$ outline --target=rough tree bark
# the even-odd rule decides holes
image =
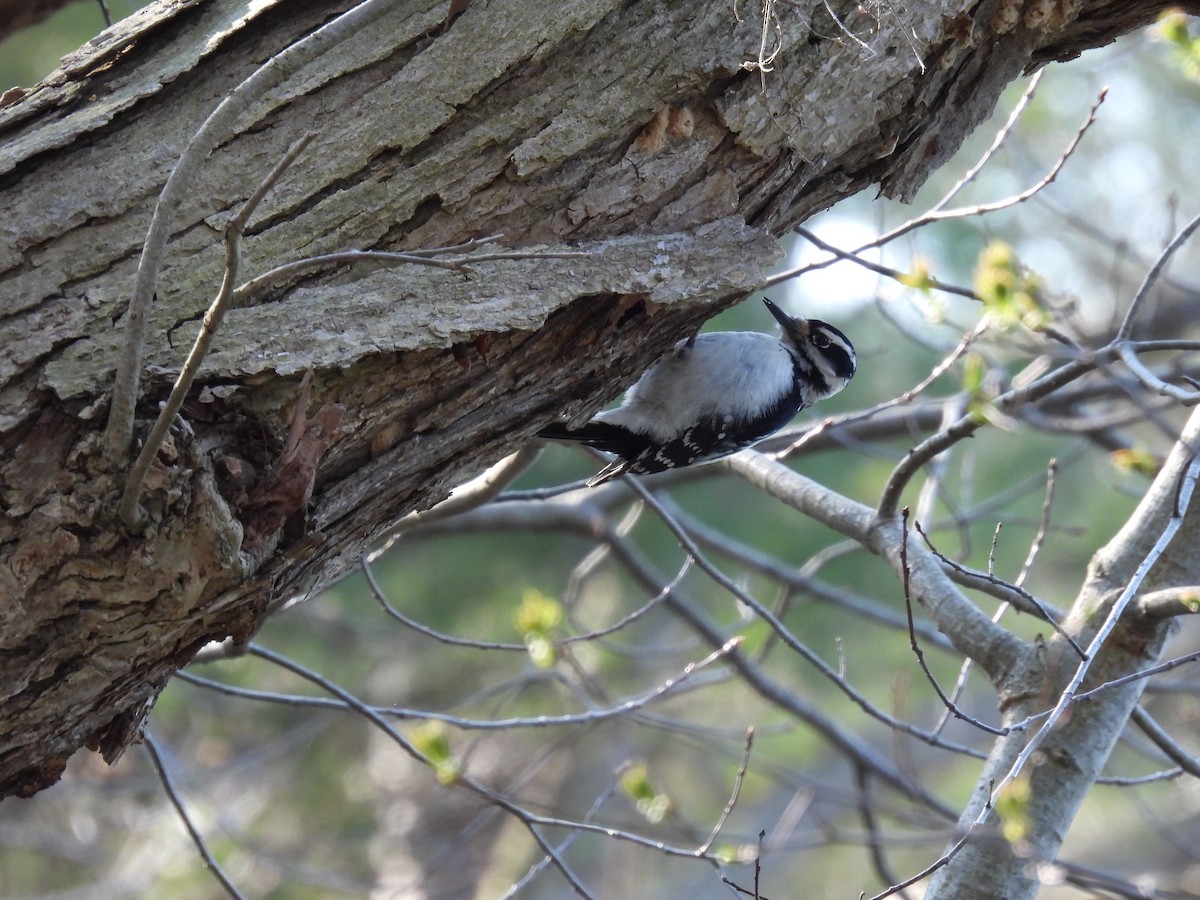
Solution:
[[[475,0],[451,18],[447,2],[390,0],[372,25],[338,42],[242,113],[169,212],[169,240],[149,321],[137,435],[144,435],[222,279],[222,225],[302,133],[317,136],[251,219],[240,270],[248,277],[301,257],[349,249],[419,249],[501,232],[506,248],[584,251],[587,256],[481,261],[468,270],[341,265],[278,281],[251,305],[232,310],[146,486],[144,528],[128,530],[115,513],[133,448],[112,460],[101,442],[137,264],[157,196],[204,117],[261,64],[354,5],[323,0],[246,4],[240,0],[164,0],[95,39],[38,87],[0,107],[0,677],[0,794],[29,795],[56,781],[70,755],[86,744],[113,761],[132,740],[166,679],[208,641],[250,636],[274,602],[318,588],[346,569],[404,513],[429,505],[560,413],[584,414],[615,393],[673,341],[746,293],[777,254],[778,233],[868,184],[907,198],[992,109],[1003,86],[1023,72],[1107,42],[1176,3],[1091,0],[788,5],[774,8],[767,31],[782,49],[767,72],[744,66],[760,56],[761,8],[727,2]],[[300,441],[280,455],[293,424]]]
[[[961,900],[1035,897],[1046,866],[1057,858],[1063,839],[1148,684],[1143,677],[1105,691],[1089,701],[1068,708],[1062,722],[1049,733],[1019,777],[1022,812],[1033,825],[1020,838],[1011,842],[993,837],[968,842],[953,864],[943,867],[931,882],[927,897]],[[1088,647],[1162,536],[1173,514],[1179,517],[1179,528],[1142,582],[1138,594],[1197,583],[1200,572],[1200,513],[1193,503],[1176,513],[1187,474],[1200,450],[1200,411],[1194,411],[1162,470],[1132,516],[1106,546],[1093,556],[1086,578],[1063,625],[1082,647]],[[1079,658],[1058,633],[1043,647],[1028,644],[1012,669],[995,681],[1001,693],[1001,710],[1007,727],[1054,707],[1079,664]],[[1132,615],[1127,609],[1092,660],[1081,691],[1137,674],[1160,661],[1163,647],[1177,628],[1177,618]],[[989,786],[1001,783],[1030,739],[1030,731],[1018,731],[996,740],[972,797],[958,823],[964,833],[978,817],[991,793]]]

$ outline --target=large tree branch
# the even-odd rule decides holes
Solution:
[[[1035,826],[1014,843],[977,833],[962,849],[952,865],[942,868],[929,888],[930,896],[975,899],[997,896],[1031,896],[1038,886],[1037,863],[1054,861],[1065,834],[1088,790],[1092,787],[1146,686],[1146,680],[1126,678],[1155,663],[1176,622],[1127,614],[1117,620],[1100,649],[1082,664],[1057,634],[1048,641],[1043,683],[1035,690],[1016,696],[1004,712],[1008,724],[1023,723],[1062,702],[1064,689],[1083,664],[1088,686],[1120,682],[1082,703],[1070,703],[1069,715],[1060,716],[1058,727],[1033,734],[1020,730],[996,742],[959,824],[964,833],[986,819],[995,820],[993,790],[1016,775],[1023,780],[1028,806],[1022,811]],[[1168,460],[1137,509],[1114,538],[1094,556],[1087,579],[1063,626],[1082,643],[1091,643],[1133,589],[1144,592],[1194,584],[1200,575],[1200,550],[1196,544],[1200,518],[1194,505],[1180,504],[1183,479],[1195,477],[1196,452],[1200,442],[1200,410],[1192,414]],[[1037,764],[1016,772],[1031,739],[1039,740]],[[1157,560],[1139,584],[1131,581],[1153,553]]]
[[[1022,71],[1150,20],[1164,3],[1064,3],[1060,19],[994,23],[995,4],[944,0],[935,8],[849,9],[841,20],[866,43],[832,40],[824,2],[778,8],[783,51],[771,72],[751,73],[742,64],[757,57],[761,23],[738,19],[729,3],[499,1],[469,5],[445,30],[446,3],[397,0],[375,26],[349,35],[247,105],[174,199],[154,300],[146,311],[143,375],[135,438],[155,414],[224,272],[223,221],[305,131],[318,135],[248,225],[240,264],[249,277],[301,258],[354,249],[415,250],[503,232],[507,245],[587,251],[581,260],[495,260],[468,273],[349,267],[287,272],[267,295],[229,313],[182,415],[147,474],[145,531],[129,534],[114,515],[129,459],[105,459],[98,440],[132,309],[129,299],[155,205],[181,155],[213,111],[257,70],[348,9],[338,0],[246,4],[238,0],[178,0],[149,8],[100,36],[0,115],[0,650],[6,730],[0,742],[0,793],[34,792],[54,780],[73,751],[87,742],[114,759],[136,735],[146,710],[169,675],[209,640],[251,635],[272,602],[317,588],[342,572],[403,514],[430,505],[558,414],[582,415],[613,394],[667,347],[760,282],[781,231],[870,183],[907,197],[992,109],[1002,88]],[[470,361],[490,345],[486,364],[463,370],[449,350],[462,344]],[[298,379],[312,369],[311,394],[301,403]],[[280,453],[294,424],[296,453]]]

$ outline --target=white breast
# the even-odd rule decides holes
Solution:
[[[667,440],[709,415],[748,419],[765,410],[792,388],[793,370],[791,356],[776,337],[756,332],[716,332],[699,335],[690,349],[683,344],[654,364],[628,392],[622,407],[599,414],[596,419]]]

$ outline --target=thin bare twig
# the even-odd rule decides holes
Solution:
[[[552,861],[549,856],[544,856],[533,864],[522,878],[513,884],[498,900],[508,900],[519,895]],[[595,800],[581,821],[588,824],[592,823],[604,805],[613,796],[620,784],[619,778],[613,778]],[[556,848],[559,854],[565,853],[584,832],[580,829],[573,829]]]
[[[1084,136],[1095,122],[1099,108],[1106,99],[1108,87],[1101,89],[1087,116],[1070,142],[1044,176],[1024,191],[1003,200],[947,210],[941,209],[922,215],[896,228],[861,249],[865,250],[888,243],[914,230],[932,222],[983,215],[1009,208],[1027,201],[1054,182],[1068,160],[1073,156]]]
[[[910,645],[923,672],[947,710],[957,718],[995,736],[1006,736],[1010,729],[991,726],[963,712],[945,693],[930,669],[917,639],[914,627],[908,556],[909,509],[905,506],[902,512],[902,525],[900,553],[903,592],[907,616]]]
[[[1103,683],[1077,695],[1076,702],[1082,702],[1104,691],[1116,688],[1131,682],[1148,678],[1200,660],[1200,651],[1196,651],[1138,671]]]
[[[978,216],[1006,209],[1027,201],[1039,193],[1056,179],[1065,164],[1075,152],[1084,135],[1096,121],[1097,113],[1107,94],[1106,87],[1100,93],[1084,122],[1062,153],[1043,178],[1020,193],[998,201],[948,210],[942,209],[925,213],[908,221],[871,241],[847,252],[849,258],[856,257],[869,250],[881,247],[913,231],[938,221]],[[763,282],[764,288],[834,264],[840,260],[841,256],[831,259],[818,261],[778,273]]]
[[[1200,215],[1197,215],[1177,233],[1163,250],[1147,273],[1134,296],[1113,341],[1127,341],[1131,336],[1134,322],[1151,289],[1174,254],[1200,226]]]
[[[528,648],[524,643],[496,642],[457,637],[437,631],[406,615],[392,605],[375,575],[371,562],[376,554],[369,554],[360,558],[359,565],[364,574],[371,592],[386,614],[391,618],[417,632],[447,645],[469,647],[482,650],[495,650],[528,653]]]
[[[410,741],[401,734],[377,711],[340,686],[286,657],[255,644],[248,644],[247,653],[269,661],[313,683],[342,700],[346,705],[366,718],[416,761],[431,768],[434,763]],[[550,859],[575,893],[582,897],[591,898],[591,894],[542,833],[539,827],[548,821],[532,814],[505,797],[493,791],[464,773],[458,773],[454,783],[467,788],[495,806],[512,815],[521,823]],[[575,827],[582,827],[580,822]]]
[[[517,717],[502,719],[475,719],[418,709],[371,705],[367,707],[378,715],[402,720],[437,721],[465,731],[502,731],[533,728],[538,729],[576,725],[590,725],[604,720],[628,717],[662,698],[675,693],[697,673],[714,663],[735,653],[742,643],[742,637],[736,636],[703,658],[686,664],[676,675],[665,679],[645,693],[609,706],[595,708],[579,713]],[[358,708],[344,700],[282,693],[240,687],[198,676],[188,671],[180,671],[176,676],[196,686],[228,696],[289,706],[325,709],[340,709],[354,711]]]
[[[203,162],[228,135],[238,118],[258,99],[310,62],[378,19],[399,4],[399,0],[364,0],[268,60],[222,100],[192,137],[177,161],[157,200],[140,258],[125,325],[125,339],[114,382],[113,395],[104,437],[106,455],[113,466],[123,466],[132,438],[145,344],[146,319],[153,299],[173,216],[182,205],[188,185]]]
[[[949,191],[945,196],[930,208],[935,212],[944,209],[961,190],[975,179],[991,160],[1008,138],[1036,92],[1045,69],[1037,71],[1018,100],[1004,125],[998,130],[992,143],[980,158]]]
[[[833,254],[840,259],[853,263],[867,270],[904,284],[909,273],[865,259],[855,252],[843,250],[820,239],[812,232],[798,225],[792,230],[821,250]],[[960,296],[979,302],[982,298],[972,289],[950,284],[934,277],[929,276],[923,279],[924,285],[931,289]],[[775,275],[764,283],[765,288],[785,279]]]
[[[885,855],[878,822],[870,799],[868,773],[856,766],[855,773],[858,798],[857,806],[867,835],[869,852],[878,877],[883,884],[895,883],[897,880]],[[898,895],[908,900],[907,892],[901,890]]]
[[[180,409],[230,305],[241,259],[241,240],[248,220],[267,193],[314,138],[316,132],[308,132],[292,145],[237,213],[226,222],[224,230],[225,250],[225,267],[222,283],[214,300],[204,315],[192,348],[166,402],[160,412],[129,474],[119,507],[119,516],[130,529],[139,526],[143,517],[138,505],[145,478],[176,416]]]
[[[1181,769],[1195,777],[1200,778],[1200,759],[1185,750],[1145,709],[1139,706],[1134,708],[1131,714],[1131,719],[1164,754]]]
[[[228,895],[236,900],[244,900],[244,896],[228,878],[209,850],[206,842],[194,823],[165,765],[155,738],[148,730],[143,736],[143,744],[152,765],[169,799],[206,865]]]
[[[542,453],[542,446],[536,442],[530,442],[490,467],[478,476],[454,488],[445,499],[426,510],[409,513],[400,522],[381,548],[371,553],[369,558],[372,562],[389,549],[400,534],[412,528],[450,517],[481,506],[493,500],[535,463]]]
[[[707,839],[696,851],[697,857],[703,857],[707,855],[737,802],[748,766],[754,735],[754,727],[747,727],[742,759],[735,777],[733,788],[729,799]]]
[[[1136,787],[1175,779],[1186,773],[1183,768],[1177,766],[1172,768],[1141,776],[1100,776],[1093,782],[1097,785],[1120,787]]]
[[[880,900],[898,894],[908,887],[920,882],[951,862],[954,857],[966,846],[970,833],[959,838],[952,847],[930,865],[912,876],[900,882],[894,883],[883,891],[873,896],[869,900]]]
[[[1166,550],[1183,523],[1185,513],[1190,503],[1196,482],[1200,475],[1200,452],[1193,450],[1180,472],[1171,513],[1160,535],[1109,610],[1104,621],[1093,637],[1087,649],[1087,657],[1079,665],[1044,722],[1018,754],[1008,771],[993,788],[991,795],[993,799],[1009,784],[1014,781],[1051,731],[1056,727],[1066,710],[1076,702],[1076,692],[1089,671],[1091,663],[1140,588],[1146,576]],[[980,825],[988,810],[984,810],[975,822]]]
[[[1133,348],[1129,343],[1120,343],[1118,347],[1118,352],[1121,359],[1139,381],[1148,388],[1177,401],[1186,406],[1193,406],[1200,402],[1200,391],[1194,390],[1189,390],[1170,384],[1157,376],[1137,358]]]
[[[922,537],[927,546],[948,569],[965,577],[958,582],[964,586],[984,589],[976,580],[1013,592],[1009,595],[1001,597],[1002,602],[1008,603],[1021,610],[1039,616],[1051,626],[1073,649],[1081,659],[1087,659],[1086,652],[1062,626],[1054,612],[1031,593],[1023,588],[1004,581],[991,573],[985,574],[972,571],[951,560],[939,551],[918,522],[914,522],[914,527]]]
[[[1032,542],[1028,554],[1018,575],[1014,582],[1014,586],[1020,588],[1029,574],[1043,544],[1049,527],[1050,515],[1053,502],[1056,476],[1058,464],[1056,459],[1052,458],[1048,461],[1046,483],[1046,492],[1042,508],[1042,515],[1038,529]]]
[[[753,900],[771,900],[760,892],[760,885],[762,870],[763,845],[766,833],[765,829],[760,829],[758,834],[757,849],[754,861],[753,888],[749,889],[743,887],[726,876],[721,875],[721,881],[736,893],[749,897]]]

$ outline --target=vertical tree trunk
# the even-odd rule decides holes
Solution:
[[[1035,753],[1011,792],[1015,814],[1028,820],[1029,828],[1017,827],[1017,836],[1002,837],[998,830],[1006,815],[1012,822],[1014,811],[991,815],[988,825],[950,864],[938,872],[926,895],[931,900],[984,900],[988,898],[1033,898],[1037,893],[1087,792],[1093,786],[1148,683],[1140,678],[1071,707]],[[1116,536],[1093,557],[1088,577],[1063,626],[1084,648],[1090,644],[1139,569],[1162,540],[1166,526],[1175,513],[1181,486],[1200,446],[1200,412],[1193,413],[1169,459],[1135,513]],[[1093,660],[1080,692],[1136,673],[1156,664],[1177,623],[1174,618],[1152,619],[1127,611]],[[1004,689],[1004,723],[1011,726],[1054,706],[1079,663],[1079,657],[1060,635],[1054,635],[1043,654],[1030,655],[1031,665],[1025,673],[1012,672]],[[1200,582],[1200,510],[1190,504],[1179,529],[1140,586],[1139,593]],[[975,794],[958,823],[964,834],[977,819],[994,786],[1001,783],[1038,726],[998,739],[977,783]]]

